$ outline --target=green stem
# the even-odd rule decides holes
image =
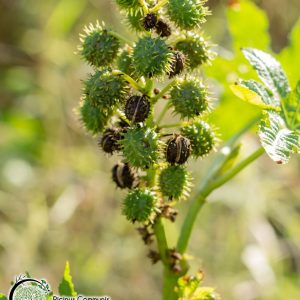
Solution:
[[[177,122],[179,123],[168,124],[164,124],[159,126],[159,128],[174,128],[183,126],[183,125],[187,123],[181,122]]]
[[[119,75],[123,77],[133,88],[141,92],[142,93],[144,93],[144,87],[140,86],[134,79],[127,74],[119,70],[113,70],[112,73],[114,75]]]
[[[175,84],[179,82],[179,79],[174,79],[176,80],[171,81],[162,91],[152,98],[152,102],[154,103],[166,94]]]
[[[153,13],[157,12],[160,8],[167,4],[169,0],[163,0],[159,1],[159,3],[153,7],[150,11]]]
[[[202,208],[206,201],[207,196],[212,192],[219,187],[223,185],[243,170],[243,169],[254,161],[264,153],[264,149],[261,147],[248,157],[222,176],[212,181],[208,180],[206,185],[202,185],[201,189],[198,192],[189,209],[183,224],[180,235],[177,245],[177,249],[180,253],[184,253],[186,251],[193,227],[200,209]]]
[[[163,285],[163,295],[162,299],[165,300],[177,300],[178,297],[175,296],[177,296],[174,290],[174,289],[177,284],[178,279],[180,276],[171,271],[170,268],[166,267],[164,268]]]
[[[157,124],[157,126],[162,127],[158,125],[160,124],[160,123],[163,119],[165,115],[171,106],[169,102],[167,102],[159,115],[156,122]]]
[[[154,232],[157,240],[157,244],[161,259],[163,263],[167,268],[168,266],[168,261],[167,257],[168,245],[165,233],[164,227],[162,221],[160,217],[158,217],[153,226]]]
[[[133,42],[122,35],[121,35],[118,33],[114,31],[109,31],[109,34],[113,36],[118,39],[122,40],[123,41],[129,45],[132,46],[133,44]]]

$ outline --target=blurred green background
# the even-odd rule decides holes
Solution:
[[[90,70],[75,53],[78,43],[78,36],[84,25],[99,19],[109,24],[116,30],[133,39],[135,35],[129,33],[120,22],[121,17],[113,0],[0,0],[0,291],[7,293],[14,276],[27,271],[37,278],[46,278],[55,291],[63,272],[65,261],[69,259],[77,292],[88,294],[107,294],[116,299],[159,299],[161,284],[161,265],[152,266],[146,256],[147,250],[134,229],[120,213],[122,194],[110,181],[110,170],[117,158],[108,158],[97,149],[97,139],[86,134],[74,110],[77,106],[81,95],[81,81]],[[295,156],[288,166],[278,166],[264,156],[225,187],[214,193],[198,220],[197,227],[193,235],[189,253],[194,256],[193,271],[202,268],[206,275],[205,284],[214,286],[224,299],[255,300],[300,299],[300,191],[299,160]],[[229,91],[228,85],[239,77],[254,76],[238,51],[241,46],[252,46],[274,52],[285,68],[293,86],[300,75],[300,22],[296,20],[300,12],[300,0],[256,0],[257,7],[250,1],[242,1],[241,6],[229,6],[227,1],[208,1],[213,14],[204,26],[205,32],[218,47],[219,56],[212,67],[204,68],[217,102],[212,118],[224,140],[245,124],[257,111],[236,99]],[[187,203],[181,203],[179,219],[176,224],[166,224],[171,244],[175,242]],[[243,138],[242,156],[249,154],[258,144],[258,139],[253,133]],[[197,185],[210,159],[190,164]]]

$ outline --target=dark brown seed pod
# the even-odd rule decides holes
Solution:
[[[128,164],[120,162],[113,167],[112,172],[112,178],[119,188],[123,189],[127,188],[131,189],[137,186],[138,182],[136,174]]]
[[[166,159],[169,163],[173,164],[177,163],[178,164],[182,164],[186,162],[190,154],[190,148],[191,148],[190,144],[190,140],[186,138],[181,135],[175,135],[175,136],[169,139],[167,143],[166,154]]]
[[[142,122],[148,117],[150,110],[150,103],[147,97],[143,95],[144,96],[140,96],[134,95],[127,100],[125,107],[125,114],[127,118],[127,119],[135,123]]]
[[[176,218],[178,214],[178,211],[169,205],[167,204],[160,207],[161,212],[161,216],[165,218],[170,220],[171,222],[175,222]]]
[[[157,251],[153,250],[150,250],[147,255],[148,259],[149,257],[150,259],[152,263],[152,264],[156,264],[161,258],[160,259],[160,255]]]
[[[120,146],[118,142],[121,138],[120,132],[117,129],[113,128],[107,128],[100,139],[99,138],[99,143],[98,143],[105,153],[113,154],[114,151],[118,151],[120,150]]]
[[[137,230],[141,236],[143,241],[146,245],[150,245],[153,241],[153,240],[152,236],[153,238],[154,233],[150,232],[148,227],[146,226],[141,227],[137,228]]]
[[[162,37],[169,37],[171,34],[172,33],[171,28],[167,23],[162,20],[159,20],[156,24],[155,29],[156,27],[156,33]]]
[[[121,119],[116,123],[117,125],[117,126],[123,129],[125,129],[129,127],[131,125],[126,121],[127,120]]]
[[[184,54],[179,51],[175,51],[174,53],[173,51],[174,59],[171,65],[171,70],[168,74],[170,79],[171,78],[175,76],[178,75],[183,71],[185,64],[185,58]]]
[[[154,88],[153,91],[155,95],[159,94],[160,92],[161,91],[157,88]]]
[[[143,23],[144,29],[148,31],[152,29],[156,26],[158,20],[157,19],[157,15],[153,13],[148,13],[144,18]]]

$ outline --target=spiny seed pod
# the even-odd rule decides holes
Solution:
[[[110,34],[108,30],[103,28],[98,22],[96,26],[92,25],[84,28],[85,34],[81,36],[82,45],[79,48],[80,53],[87,62],[96,67],[101,67],[106,66],[112,63],[117,56],[118,51],[120,46],[120,43],[118,39]]]
[[[185,57],[180,51],[176,51],[174,52],[173,53],[174,59],[171,65],[171,70],[168,74],[170,79],[171,78],[175,76],[178,75],[183,71],[185,64]]]
[[[107,128],[102,136],[99,141],[99,144],[105,153],[113,154],[113,152],[118,151],[120,150],[120,146],[118,142],[121,138],[120,131],[114,128]]]
[[[175,48],[183,53],[184,53],[188,60],[188,62],[189,68],[194,69],[202,65],[203,64],[208,63],[213,57],[213,52],[209,49],[210,47],[208,43],[204,40],[204,38],[194,33],[187,33],[186,38],[178,42],[175,46]]]
[[[170,18],[176,25],[182,29],[189,30],[199,26],[207,20],[205,18],[208,13],[208,9],[203,4],[208,0],[169,0],[168,6],[168,10],[167,12]]]
[[[192,124],[184,127],[181,130],[182,134],[188,138],[190,139],[192,147],[192,155],[196,158],[206,156],[212,149],[213,151],[214,146],[216,143],[216,135],[215,133],[210,126],[210,125],[203,121],[197,121]]]
[[[140,4],[139,5],[139,0],[116,0],[116,3],[123,9],[129,9],[138,8]]]
[[[99,108],[89,101],[85,100],[83,100],[79,109],[80,113],[81,120],[84,124],[87,130],[91,131],[93,134],[102,132],[107,123],[109,119],[113,114],[113,110],[112,109],[108,109],[104,110]]]
[[[162,37],[168,37],[170,36],[172,32],[171,28],[167,23],[160,19],[157,23],[155,27],[156,29],[156,33]]]
[[[134,78],[135,78],[135,70],[133,65],[132,56],[132,50],[130,47],[126,47],[128,48],[123,49],[119,56],[117,60],[117,65],[119,70],[125,73]]]
[[[178,164],[182,164],[186,162],[190,154],[190,141],[186,138],[180,135],[175,135],[175,136],[168,140],[166,150],[166,159],[169,163],[173,164],[177,163]]]
[[[160,191],[164,196],[169,198],[170,200],[174,199],[175,200],[184,199],[188,196],[190,189],[190,175],[183,166],[169,166],[162,170],[159,176],[158,182]]]
[[[139,222],[143,222],[148,221],[151,215],[154,210],[155,206],[155,198],[154,194],[150,191],[146,189],[134,189],[128,193],[124,200],[123,205],[123,213],[127,218],[129,220],[133,222],[137,221]]]
[[[172,62],[172,54],[167,44],[160,37],[156,38],[153,38],[149,36],[145,36],[138,40],[138,41],[134,48],[133,55],[133,59],[136,71],[139,75],[149,77],[157,76],[162,75],[170,71],[170,66]]]
[[[156,26],[157,22],[158,22],[157,15],[153,13],[148,13],[144,18],[143,23],[144,29],[148,31],[152,29]]]
[[[113,167],[112,172],[112,178],[113,180],[119,188],[123,189],[127,188],[131,189],[137,186],[138,182],[136,174],[128,164],[120,162]]]
[[[98,70],[92,75],[84,82],[84,94],[86,99],[90,102],[102,109],[110,109],[116,105],[123,102],[128,91],[128,85],[124,79],[120,76],[116,76],[111,74],[110,70]]]
[[[122,145],[122,150],[125,160],[130,163],[133,167],[146,168],[154,164],[158,160],[159,154],[159,143],[157,134],[154,129],[143,127],[139,127],[135,128],[130,128],[123,134],[123,138],[118,142]]]
[[[208,94],[206,86],[199,80],[195,78],[191,78],[183,81],[173,87],[170,93],[171,98],[171,102],[174,107],[175,112],[179,114],[183,118],[193,118],[208,110],[209,105],[208,98]]]
[[[125,107],[125,114],[128,120],[132,121],[133,123],[144,122],[148,116],[150,111],[150,103],[147,97],[148,96],[143,95],[143,96],[134,95],[127,100]]]
[[[127,12],[126,17],[126,22],[127,24],[130,28],[131,29],[137,32],[144,32],[145,29],[144,28],[142,22],[144,15],[142,8],[137,10],[131,10]]]

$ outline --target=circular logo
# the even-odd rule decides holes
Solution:
[[[47,300],[47,296],[50,294],[50,290],[49,286],[45,280],[38,281],[38,280],[31,278],[19,278],[13,286],[10,292],[9,296],[9,300]]]

